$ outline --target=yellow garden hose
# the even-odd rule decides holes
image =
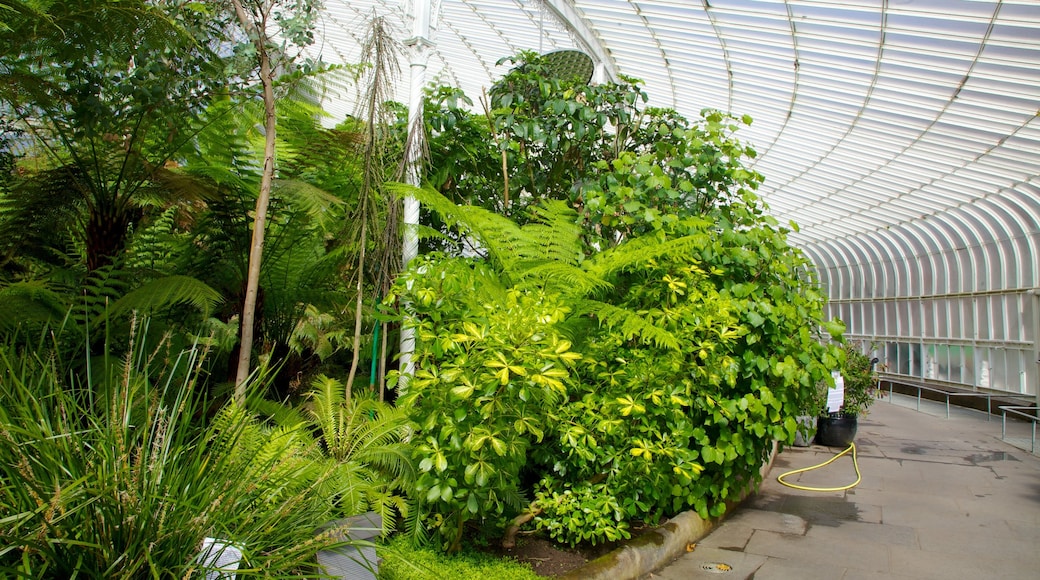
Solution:
[[[842,491],[850,489],[860,483],[861,479],[861,474],[858,465],[855,443],[850,443],[848,448],[823,463],[813,466],[790,471],[782,474],[777,477],[777,481],[781,484],[798,490],[825,492]],[[824,488],[802,486],[785,482],[785,477],[821,468],[833,462],[851,451],[853,463],[857,476],[855,482],[845,486],[840,487]]]

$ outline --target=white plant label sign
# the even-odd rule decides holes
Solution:
[[[826,405],[828,413],[835,413],[839,411],[844,402],[844,377],[837,371],[833,371],[832,376],[834,379],[834,387],[828,388],[827,401]]]

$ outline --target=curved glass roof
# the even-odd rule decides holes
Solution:
[[[644,79],[653,106],[669,106],[694,119],[705,106],[752,116],[755,121],[742,135],[759,153],[752,166],[767,178],[761,193],[781,224],[793,219],[800,227],[791,242],[803,247],[898,227],[923,237],[934,237],[917,223],[940,216],[967,237],[975,227],[1004,227],[1003,238],[1026,229],[1035,237],[1040,164],[1040,2],[1027,0],[441,0],[431,2],[433,13],[426,81],[459,86],[474,98],[506,71],[495,61],[523,50],[581,49],[595,58],[599,79],[622,74]],[[411,35],[410,0],[327,0],[320,50],[325,61],[358,62],[358,45],[370,16],[381,15],[406,38]],[[982,199],[1009,216],[974,226],[966,216],[981,213],[968,207]],[[407,62],[402,62],[401,101],[407,102]],[[349,109],[349,99],[337,106]]]

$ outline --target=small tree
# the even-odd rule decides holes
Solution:
[[[260,83],[264,110],[264,141],[263,170],[255,209],[244,302],[241,319],[240,348],[235,383],[235,398],[240,401],[244,398],[246,382],[249,376],[254,332],[254,323],[267,214],[275,172],[276,117],[275,72],[278,65],[285,65],[289,62],[275,63],[276,56],[285,54],[289,45],[304,46],[314,41],[312,28],[321,4],[320,0],[230,0],[236,19],[249,40],[258,68],[257,77]],[[277,43],[273,34],[274,29],[278,31],[281,44]]]

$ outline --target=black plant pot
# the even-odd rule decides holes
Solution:
[[[832,447],[848,447],[853,441],[856,434],[858,422],[856,417],[851,417],[835,414],[831,415],[819,417],[817,425],[816,442],[821,445]]]

